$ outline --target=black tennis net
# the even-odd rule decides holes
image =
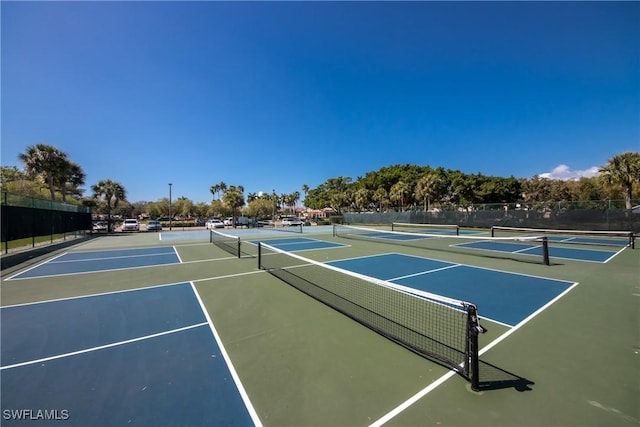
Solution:
[[[548,240],[553,244],[567,244],[590,245],[622,247],[627,246],[635,250],[635,236],[633,231],[603,231],[556,229],[526,228],[520,227],[492,226],[491,231],[491,237],[508,236],[526,236],[530,235],[547,236]]]
[[[535,236],[517,237],[490,237],[482,234],[472,235],[450,235],[392,231],[370,228],[333,224],[333,236],[342,238],[397,245],[414,247],[442,252],[449,252],[468,255],[550,265],[548,242],[546,237]]]
[[[239,236],[234,236],[219,232],[215,230],[210,230],[210,243],[213,243],[214,245],[239,258],[241,257],[241,241]]]
[[[392,231],[411,232],[434,234],[453,235],[459,235],[459,225],[441,224],[407,223],[393,222],[391,226]]]
[[[303,233],[303,224],[287,225],[283,225],[282,223],[278,223],[271,221],[260,221],[259,226],[264,228],[271,229],[277,231],[297,233]]]
[[[259,267],[308,295],[422,356],[454,370],[471,382],[472,389],[479,390],[478,335],[486,331],[479,323],[476,305],[404,287],[318,262],[260,243],[258,253]]]

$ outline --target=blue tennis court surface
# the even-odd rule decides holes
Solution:
[[[311,250],[345,247],[346,245],[327,241],[301,237],[296,237],[294,238],[282,238],[270,239],[252,240],[248,242],[256,245],[260,242],[264,243],[287,252],[297,252]]]
[[[129,249],[68,253],[64,254],[7,279],[17,279],[92,272],[163,265],[180,263],[180,258],[173,247],[154,247],[152,248]]]
[[[487,251],[506,253],[529,255],[538,257],[542,257],[543,250],[541,245],[537,244],[532,244],[509,242],[484,241],[480,241],[451,245],[456,246]],[[582,261],[599,262],[603,263],[608,261],[618,253],[618,251],[599,250],[567,247],[562,247],[549,245],[549,257],[552,259],[566,259]]]
[[[481,316],[514,327],[576,284],[572,282],[517,274],[450,263],[424,258],[394,253],[328,262],[328,264],[347,270],[384,280],[413,289],[440,295],[459,300],[467,301],[477,305]]]
[[[190,284],[189,283],[138,290],[0,308],[2,331],[1,337],[3,408],[56,408],[67,411],[68,417],[62,424],[71,426],[159,425],[253,425],[250,409],[245,403],[241,386],[234,381],[234,375]],[[10,420],[7,424],[19,425],[21,420]]]
[[[512,242],[504,242],[488,240],[473,241],[458,243],[450,245],[452,247],[458,247],[470,249],[475,249],[479,251],[496,252],[507,254],[514,254],[529,255],[542,258],[542,246],[538,243]],[[619,251],[554,246],[549,244],[549,255],[551,259],[562,259],[603,263],[608,261],[614,257]],[[360,233],[360,235],[369,238],[383,240],[391,243],[395,241],[400,242],[426,240],[439,238],[437,236],[413,235],[409,233],[399,234],[391,232],[382,232],[377,231],[369,233]],[[556,242],[562,242],[559,238]],[[618,244],[621,240],[617,240]]]

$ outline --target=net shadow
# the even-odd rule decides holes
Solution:
[[[532,391],[532,387],[535,383],[533,381],[510,372],[487,362],[480,361],[480,374],[479,391],[488,391],[512,388],[519,392]]]

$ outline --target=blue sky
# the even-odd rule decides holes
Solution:
[[[300,193],[303,183],[313,188],[335,176],[358,177],[387,165],[409,163],[500,176],[531,177],[537,174],[566,178],[588,173],[619,152],[640,150],[640,2],[626,2],[30,2],[1,1],[2,93],[1,165],[22,167],[16,156],[32,144],[49,143],[66,152],[87,174],[87,188],[103,179],[114,179],[126,186],[129,201],[154,201],[168,196],[168,182],[173,183],[173,196],[208,202],[212,197],[208,187],[219,182],[244,186],[246,192]]]

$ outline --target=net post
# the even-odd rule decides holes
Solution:
[[[333,237],[337,237],[336,225],[334,222],[332,229],[332,233]]]
[[[486,332],[486,329],[479,324],[477,312],[477,308],[470,303],[467,307],[467,337],[468,341],[467,350],[468,354],[467,355],[468,366],[466,368],[467,374],[471,384],[471,389],[474,391],[480,391],[479,355],[479,343],[478,336],[481,334]]]
[[[495,229],[493,225],[491,228],[491,237],[495,237]]]
[[[210,243],[213,243],[213,234],[212,230],[209,230]]]
[[[630,232],[629,235],[629,245],[631,249],[635,249],[635,236],[633,232]]]
[[[549,250],[548,243],[548,239],[545,235],[543,238],[542,236],[543,261],[543,264],[548,266],[550,265]]]
[[[237,257],[240,258],[241,258],[241,241],[239,237],[238,236],[237,243]]]
[[[258,242],[258,268],[261,269],[262,269],[262,246],[261,242]]]

